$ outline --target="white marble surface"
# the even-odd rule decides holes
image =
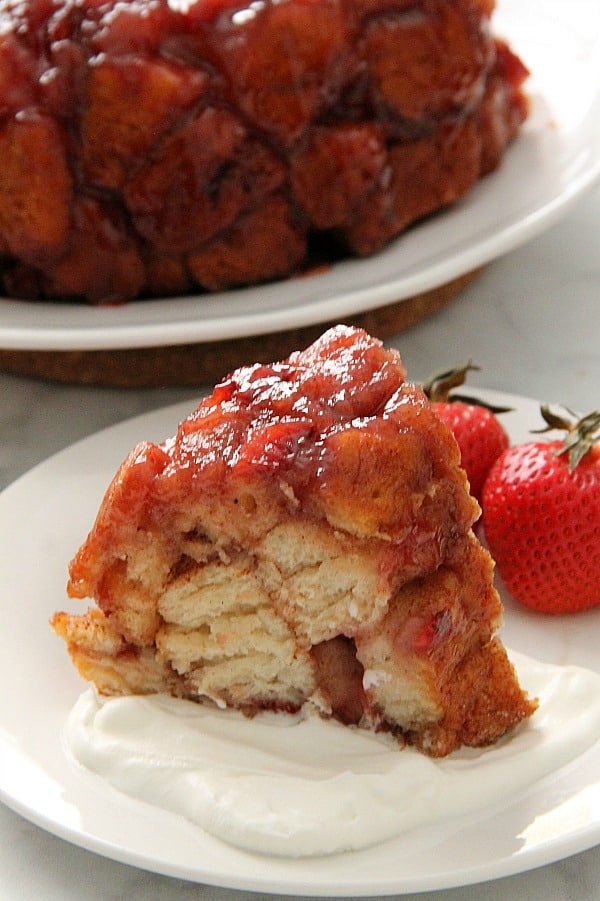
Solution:
[[[484,368],[473,376],[471,383],[566,404],[586,412],[600,405],[600,185],[580,200],[558,225],[520,249],[491,265],[460,298],[444,311],[390,342],[399,347],[412,377],[420,380],[439,368],[470,357]],[[208,901],[243,901],[243,894],[178,881],[119,864],[74,847],[44,832],[0,804],[0,900],[105,901],[112,899],[173,899],[204,898]],[[106,425],[177,400],[192,399],[199,393],[191,390],[116,391],[60,386],[0,374],[0,489],[48,455]],[[435,901],[548,901],[598,901],[600,897],[600,846],[586,852],[531,872],[475,886],[410,896]]]

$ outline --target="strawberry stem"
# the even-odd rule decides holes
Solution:
[[[562,445],[556,452],[557,456],[568,455],[569,469],[572,472],[583,458],[600,440],[600,411],[593,411],[580,418],[568,408],[563,408],[565,413],[554,412],[549,406],[544,404],[541,408],[541,414],[547,425],[543,428],[534,431],[538,433],[542,433],[557,429],[567,432]]]
[[[479,371],[480,367],[474,365],[470,359],[468,362],[436,374],[432,376],[424,383],[423,388],[428,398],[433,402],[444,402],[448,401],[450,392],[455,388],[465,384],[468,372],[471,371]]]
[[[460,402],[468,403],[486,409],[495,414],[510,412],[513,408],[491,404],[475,397],[454,392],[452,390],[465,384],[468,372],[473,371],[480,371],[480,367],[469,360],[468,362],[430,377],[423,385],[423,389],[428,399],[433,403]]]

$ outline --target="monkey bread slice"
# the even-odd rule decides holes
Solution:
[[[400,356],[361,330],[338,326],[284,362],[240,368],[223,381],[179,427],[175,436],[161,444],[141,443],[125,460],[108,489],[91,532],[70,565],[69,595],[93,599],[97,605],[82,615],[56,614],[52,621],[82,675],[105,694],[164,692],[252,712],[262,709],[294,711],[307,706],[350,725],[386,730],[438,757],[464,744],[476,746],[491,743],[533,712],[496,635],[502,608],[492,582],[493,563],[470,529],[480,510],[469,492],[457,445],[419,388],[407,382]]]

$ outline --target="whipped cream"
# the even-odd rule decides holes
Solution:
[[[99,699],[91,688],[80,697],[67,722],[65,737],[69,751],[77,761],[129,796],[184,816],[214,836],[243,849],[272,855],[311,856],[364,848],[420,826],[474,812],[519,795],[522,790],[575,759],[596,743],[600,734],[600,675],[581,668],[552,666],[512,654],[521,682],[541,703],[533,717],[495,745],[483,750],[464,749],[437,761],[409,748],[400,749],[393,739],[309,715],[263,714],[249,720],[236,711],[218,709],[160,695]]]

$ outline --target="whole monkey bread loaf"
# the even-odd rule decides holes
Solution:
[[[100,303],[219,290],[287,277],[326,259],[373,254],[413,222],[455,201],[498,164],[528,111],[521,87],[528,71],[504,43],[490,35],[493,0],[254,0],[246,5],[229,0],[0,0],[0,289],[7,296],[35,299],[69,299]]]

